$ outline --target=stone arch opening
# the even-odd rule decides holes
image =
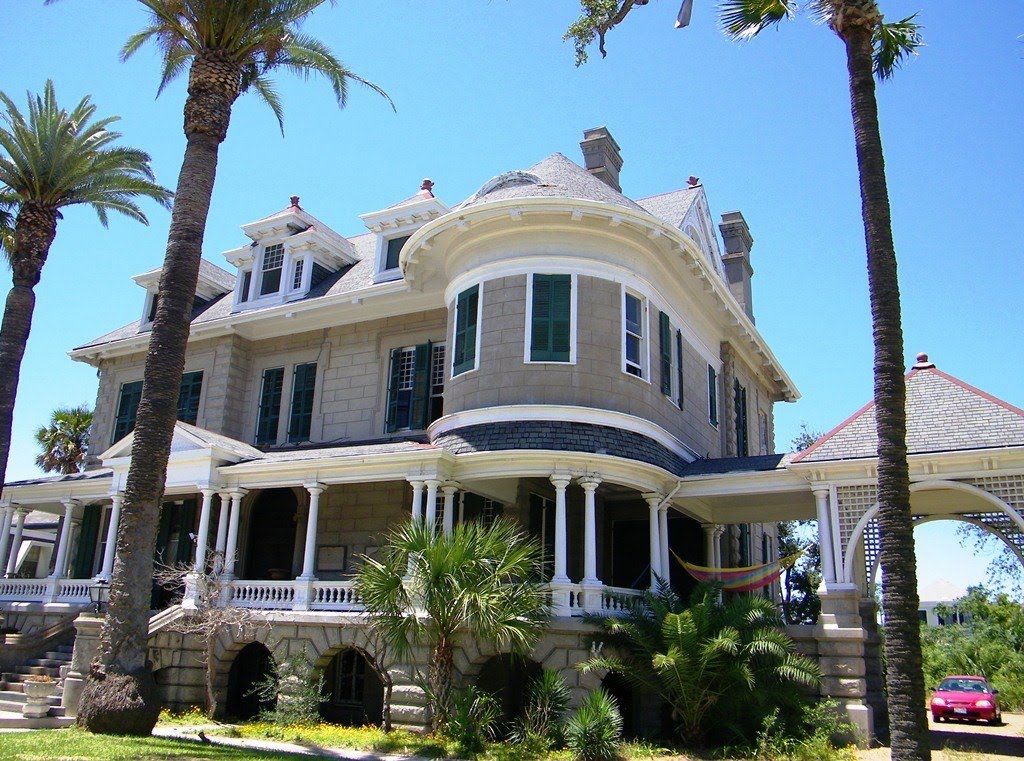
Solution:
[[[502,708],[502,717],[498,731],[504,736],[510,731],[515,720],[521,716],[528,700],[530,683],[541,674],[541,665],[531,659],[510,654],[499,654],[488,659],[482,666],[476,681],[476,687],[495,696]]]
[[[280,580],[292,578],[295,547],[298,500],[294,491],[289,488],[267,489],[259,494],[253,503],[249,513],[246,561],[246,579],[273,579]]]
[[[267,647],[259,642],[252,642],[241,649],[235,657],[229,670],[225,711],[228,717],[239,719],[250,719],[263,711],[272,710],[276,705],[276,697],[269,699],[262,698],[255,690],[258,685],[272,675],[274,670],[274,659]]]
[[[324,690],[328,697],[320,706],[320,714],[327,721],[349,726],[380,725],[383,718],[384,683],[371,661],[363,651],[355,647],[344,647],[333,654],[322,672],[324,677]]]

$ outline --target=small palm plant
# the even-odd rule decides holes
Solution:
[[[614,698],[603,689],[599,688],[588,694],[576,711],[571,715],[566,724],[566,738],[567,746],[576,761],[611,761],[617,758],[623,726],[623,719]]]
[[[550,614],[550,599],[542,580],[542,557],[539,542],[523,534],[515,524],[500,519],[488,527],[474,521],[457,525],[449,536],[438,532],[421,521],[406,522],[393,529],[387,538],[380,561],[366,556],[356,581],[356,589],[367,610],[373,627],[400,658],[409,656],[414,645],[425,645],[430,648],[427,689],[435,729],[443,729],[452,712],[453,661],[456,638],[462,632],[490,643],[500,651],[526,655],[544,630]]]
[[[795,654],[793,643],[781,630],[781,619],[771,600],[751,595],[734,596],[720,603],[717,585],[699,585],[688,607],[664,584],[629,603],[622,618],[592,618],[601,629],[594,640],[601,644],[601,653],[580,665],[583,671],[614,671],[634,685],[660,695],[671,706],[678,730],[684,741],[697,746],[704,741],[712,724],[736,723],[737,714],[746,714],[756,728],[760,696],[770,693],[776,698],[784,694],[787,685],[814,686],[821,676],[815,663]]]
[[[42,450],[35,460],[37,466],[45,472],[54,472],[62,474],[72,474],[80,471],[84,462],[93,415],[92,410],[85,406],[57,408],[52,414],[48,425],[40,427],[36,432],[36,440]]]

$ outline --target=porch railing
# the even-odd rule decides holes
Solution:
[[[93,581],[88,579],[12,578],[0,578],[0,602],[32,602],[78,604],[89,604],[89,588]]]

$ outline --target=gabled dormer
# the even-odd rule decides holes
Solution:
[[[291,196],[289,207],[265,218],[242,226],[242,232],[253,241],[249,245],[223,253],[225,258],[238,269],[232,311],[285,303],[304,297],[309,290],[331,274],[357,260],[352,244],[301,208],[298,196]]]
[[[399,266],[399,258],[403,247],[414,232],[428,222],[447,213],[450,209],[433,195],[432,189],[434,184],[430,179],[424,179],[418,192],[413,196],[382,210],[360,215],[367,228],[377,236],[375,254],[374,282],[382,282],[402,278],[402,273]]]
[[[229,273],[205,260],[201,260],[196,289],[194,308],[230,292],[234,286],[234,277]],[[159,301],[159,283],[162,267],[132,277],[134,281],[147,291],[140,327],[148,327],[153,321]]]

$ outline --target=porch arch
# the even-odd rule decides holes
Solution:
[[[910,493],[946,489],[963,492],[990,504],[998,511],[1005,513],[1023,535],[1024,533],[1024,518],[1015,510],[994,494],[978,487],[964,482],[945,480],[931,480],[911,483]],[[871,508],[867,510],[854,527],[847,545],[842,548],[843,564],[843,579],[850,581],[854,579],[854,564],[856,555],[855,551],[862,539],[868,525],[877,515],[880,505],[876,502]],[[986,525],[987,529],[992,530]]]

